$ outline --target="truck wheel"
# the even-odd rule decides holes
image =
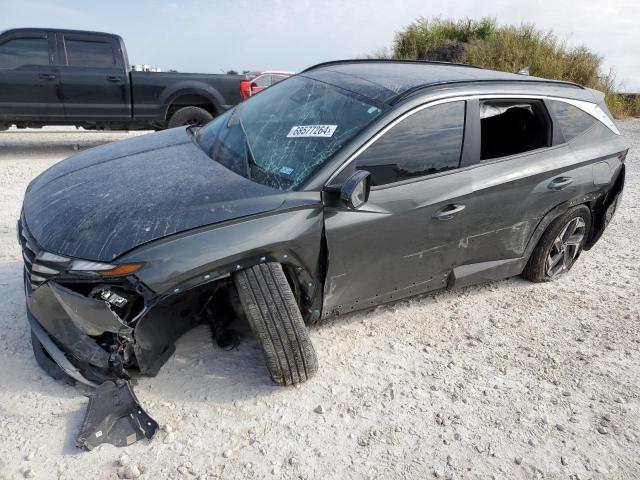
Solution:
[[[591,213],[588,207],[580,204],[552,222],[542,236],[532,254],[523,273],[523,277],[533,282],[544,282],[554,280],[571,269],[581,252],[591,227]]]
[[[212,114],[202,108],[193,106],[188,106],[179,109],[173,113],[168,122],[168,128],[174,128],[185,125],[204,125],[214,118]]]
[[[265,263],[234,273],[234,281],[247,319],[265,354],[267,366],[274,382],[280,385],[290,385],[300,383],[309,379],[316,373],[318,366],[316,354],[292,291],[280,264],[276,263]]]
[[[70,385],[75,385],[75,380],[68,375],[58,366],[45,349],[34,333],[32,331],[31,338],[32,347],[35,358],[39,366],[51,377],[55,380],[64,382]]]

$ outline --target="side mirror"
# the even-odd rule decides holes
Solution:
[[[369,197],[371,180],[369,171],[359,170],[349,176],[342,186],[340,192],[341,199],[350,209],[357,209],[367,202]]]
[[[257,83],[255,82],[251,82],[250,85],[251,88],[255,88],[257,87]]]

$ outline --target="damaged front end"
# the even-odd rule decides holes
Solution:
[[[18,223],[18,234],[24,257],[24,282],[28,317],[36,360],[52,377],[91,386],[88,409],[76,443],[78,447],[89,450],[102,443],[124,446],[154,435],[158,425],[144,410],[136,398],[129,381],[135,373],[154,376],[175,350],[175,341],[184,333],[200,323],[208,323],[219,346],[235,345],[235,333],[227,327],[232,319],[242,314],[237,309],[238,302],[229,296],[234,292],[228,274],[182,292],[159,295],[138,279],[136,273],[145,263],[110,264],[76,259],[48,252],[40,248],[22,219]]]
[[[196,323],[197,313],[183,304],[194,298],[163,301],[136,278],[134,273],[142,264],[115,265],[78,260],[44,251],[38,247],[22,220],[18,224],[18,233],[25,264],[24,279],[28,319],[38,363],[55,378],[65,378],[69,382],[76,381],[94,388],[89,394],[89,405],[77,442],[78,446],[89,450],[101,443],[107,442],[119,446],[128,445],[140,439],[153,437],[158,425],[141,407],[134,394],[128,381],[133,370],[153,375],[173,352],[173,343],[178,336]],[[135,330],[149,312],[153,304],[157,309],[149,322],[158,321],[154,328],[143,327],[142,341],[136,342]],[[179,322],[170,322],[166,319],[181,318]]]

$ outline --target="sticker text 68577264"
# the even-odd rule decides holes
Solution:
[[[327,138],[332,137],[338,125],[303,125],[301,126],[293,126],[287,135],[287,138],[316,137],[323,137]]]

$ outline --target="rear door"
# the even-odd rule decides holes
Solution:
[[[59,57],[61,77],[61,90],[64,101],[66,114],[69,119],[88,120],[128,120],[132,112],[128,73],[123,62],[123,53],[116,38],[110,36],[90,35],[74,33],[59,33],[58,43],[61,54]]]
[[[371,171],[372,188],[368,202],[356,211],[340,205],[328,205],[325,209],[325,232],[328,244],[329,257],[324,306],[326,313],[351,311],[446,286],[449,274],[458,262],[460,241],[466,216],[466,204],[470,190],[470,171],[459,169],[465,129],[465,101],[455,101],[418,109],[388,127],[350,163],[348,167]]]
[[[587,192],[593,187],[591,166],[578,164],[572,149],[565,143],[559,128],[555,126],[546,101],[526,98],[492,99],[480,99],[475,117],[476,126],[479,130],[473,161],[477,164],[471,169],[473,197],[468,206],[469,221],[466,225],[463,241],[464,265],[476,264],[521,258],[533,233],[542,218],[556,206]]]
[[[0,41],[0,119],[34,121],[42,120],[61,119],[64,115],[63,103],[59,95],[59,75],[57,69],[51,64],[55,51],[55,35],[47,32],[26,32],[22,31],[3,37]]]

